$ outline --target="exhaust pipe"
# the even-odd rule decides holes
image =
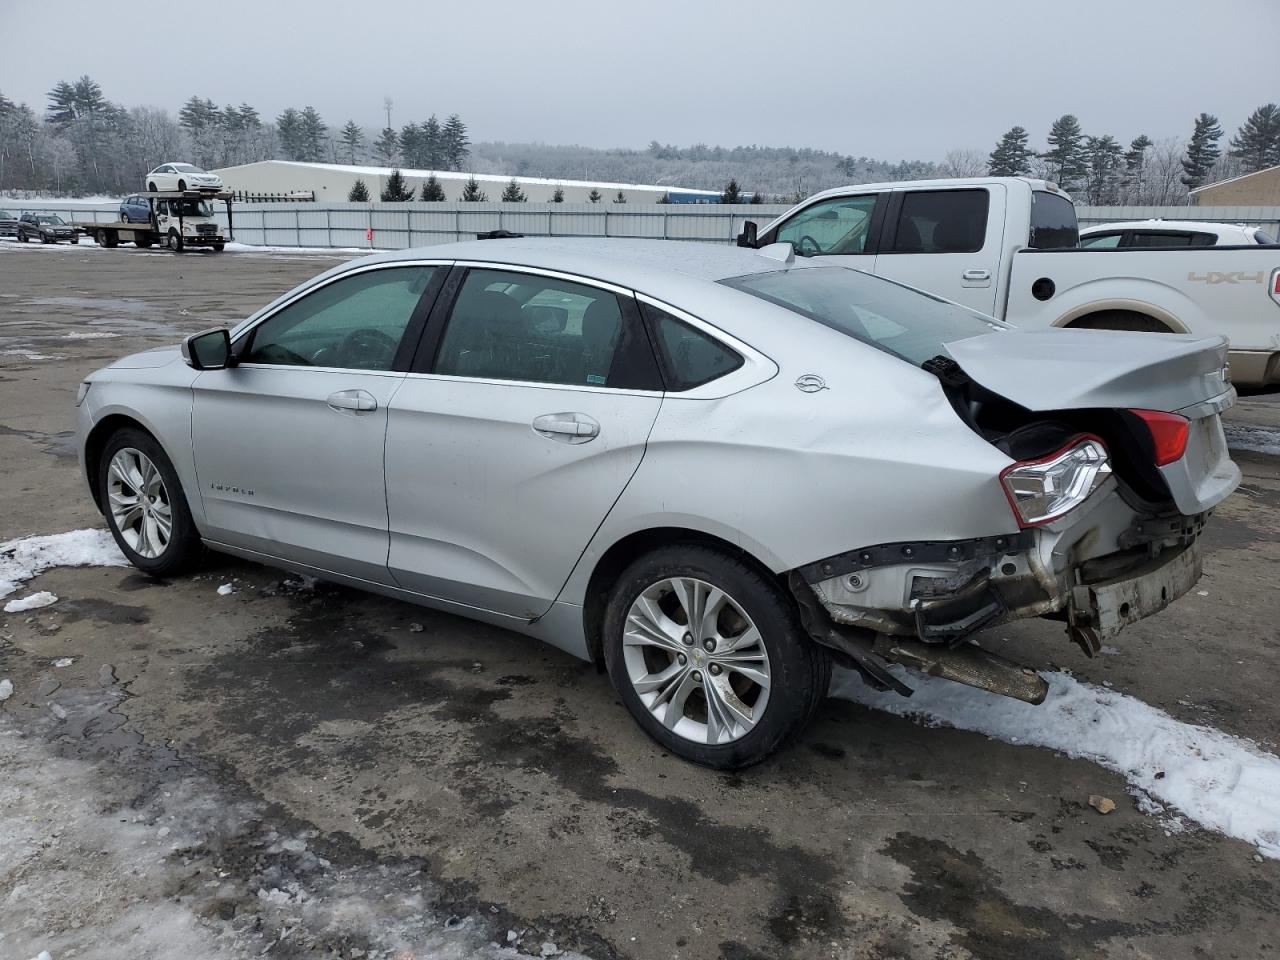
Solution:
[[[935,676],[1036,705],[1043,703],[1048,694],[1048,684],[1036,671],[970,643],[955,648],[925,643],[917,640],[878,634],[871,651],[883,659]]]

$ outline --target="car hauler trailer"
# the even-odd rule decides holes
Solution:
[[[189,190],[185,191],[150,191],[136,194],[148,202],[149,216],[147,223],[135,223],[123,220],[108,223],[78,222],[74,224],[77,230],[94,239],[100,246],[112,248],[122,242],[131,243],[140,248],[149,248],[154,244],[164,246],[175,252],[181,252],[188,247],[204,246],[220,253],[233,235],[232,192],[211,193]],[[215,219],[210,203],[213,199],[225,202],[227,217],[226,233]]]

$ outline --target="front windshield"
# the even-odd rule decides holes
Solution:
[[[837,266],[795,269],[748,275],[720,282],[797,313],[916,365],[943,353],[943,344],[1010,328],[1006,324],[972,310],[897,283],[856,270]]]
[[[212,217],[212,209],[207,201],[193,199],[169,201],[170,216],[193,217]]]
[[[206,172],[202,169],[193,165],[184,163],[179,163],[171,165],[176,172],[200,173]]]
[[[64,221],[58,216],[37,216],[37,223],[55,225],[63,225]]]

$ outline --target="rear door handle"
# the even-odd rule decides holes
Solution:
[[[375,411],[378,407],[376,399],[368,392],[362,389],[351,389],[336,392],[328,396],[326,402],[330,408],[340,411],[366,412]]]
[[[986,269],[968,269],[962,272],[962,282],[981,285],[989,284],[991,277],[990,271]]]
[[[588,415],[580,413],[557,413],[539,416],[533,420],[532,427],[539,435],[562,442],[575,444],[587,442],[596,437],[600,431],[599,423]]]

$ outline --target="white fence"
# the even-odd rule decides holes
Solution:
[[[636,237],[731,243],[749,219],[762,226],[787,208],[779,205],[614,204],[450,203],[409,202],[405,203],[274,203],[233,205],[234,239],[247,244],[289,247],[396,249],[473,239],[477,233],[504,230],[531,236],[586,237]],[[1076,208],[1082,225],[1153,218],[1245,223],[1261,226],[1274,236],[1280,236],[1280,207],[1081,207]],[[73,201],[46,201],[37,206],[0,199],[0,206],[31,212],[58,214],[71,221],[108,222],[118,219],[115,203],[84,204]],[[218,219],[226,226],[225,205],[217,200],[213,204]]]

